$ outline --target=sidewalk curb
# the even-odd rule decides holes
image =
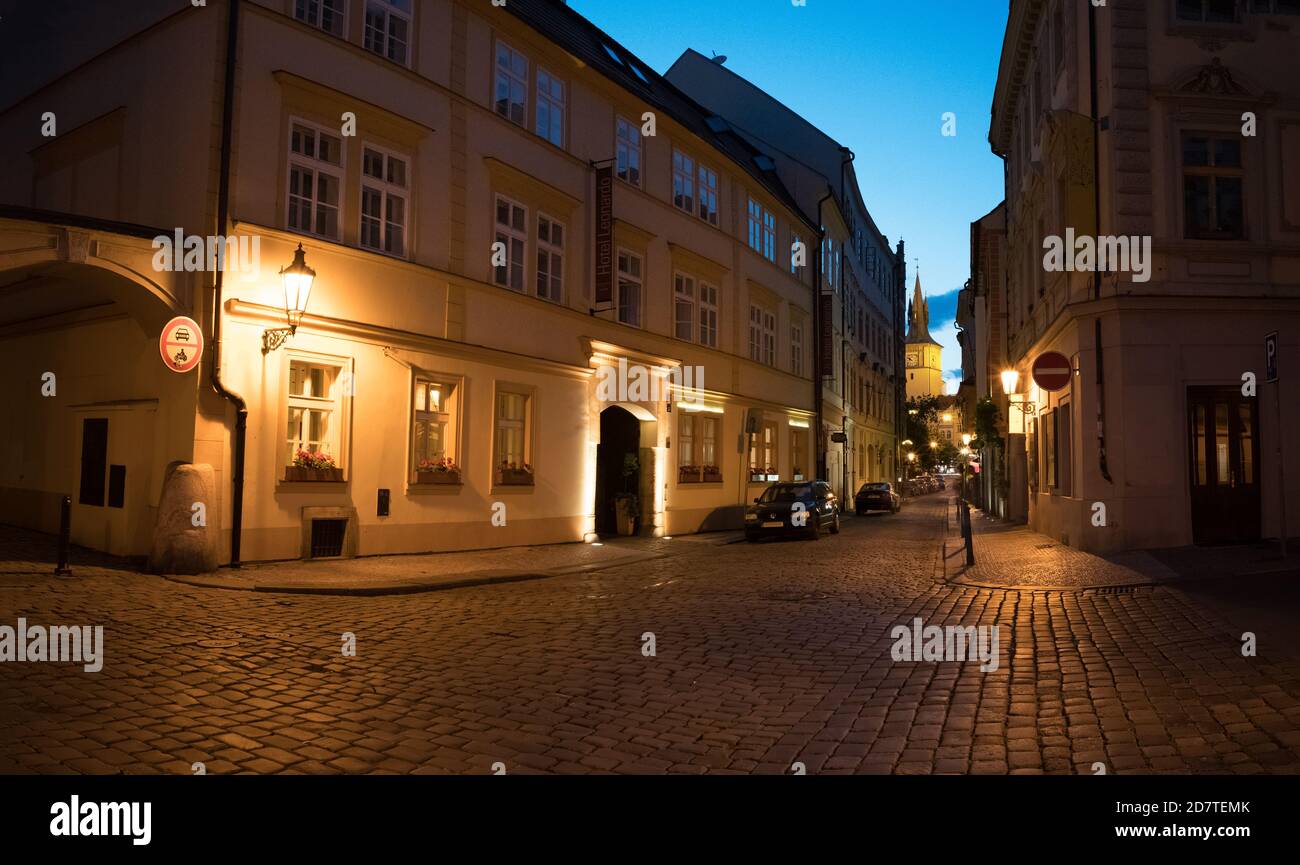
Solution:
[[[639,553],[600,563],[575,565],[542,570],[477,571],[456,575],[433,582],[378,582],[362,585],[333,585],[317,586],[303,583],[233,584],[225,578],[205,575],[160,575],[162,579],[199,588],[261,593],[348,596],[377,596],[414,594],[471,587],[538,580],[584,573],[590,573],[665,557],[666,553]]]

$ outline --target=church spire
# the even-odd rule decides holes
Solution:
[[[919,274],[916,278],[908,325],[909,325],[906,340],[908,344],[935,343],[928,330],[929,317],[928,312],[928,304],[923,294]]]

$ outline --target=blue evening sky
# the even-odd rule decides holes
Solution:
[[[686,48],[728,56],[727,67],[765,90],[856,153],[857,174],[874,220],[891,241],[906,240],[910,293],[918,258],[923,290],[931,299],[931,332],[944,347],[944,370],[957,370],[961,362],[953,325],[957,292],[969,276],[969,223],[991,210],[1002,199],[1002,168],[987,144],[989,113],[1008,8],[1007,0],[937,0],[927,3],[874,0],[807,0],[807,6],[795,7],[790,0],[570,0],[570,4],[662,74]],[[944,112],[957,114],[957,136],[940,135]]]

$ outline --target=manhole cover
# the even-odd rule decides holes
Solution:
[[[1057,545],[1053,543],[1042,544],[1036,545],[1035,549],[1045,550],[1046,549],[1051,549]]]
[[[237,646],[239,641],[232,639],[209,639],[207,640],[201,640],[197,642],[198,646],[206,648],[227,648]]]
[[[267,633],[264,635],[268,638],[276,639],[285,640],[289,639],[292,635],[288,633],[273,632],[275,633]]]

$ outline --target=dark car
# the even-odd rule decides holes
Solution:
[[[901,498],[890,483],[885,482],[865,483],[855,495],[855,511],[858,516],[874,510],[895,513],[899,511],[901,506]]]
[[[836,498],[827,483],[822,481],[792,483],[777,483],[768,487],[755,503],[747,508],[745,516],[745,539],[754,542],[765,536],[775,536],[794,533],[817,539],[827,530],[834,534],[839,534],[840,525]]]

